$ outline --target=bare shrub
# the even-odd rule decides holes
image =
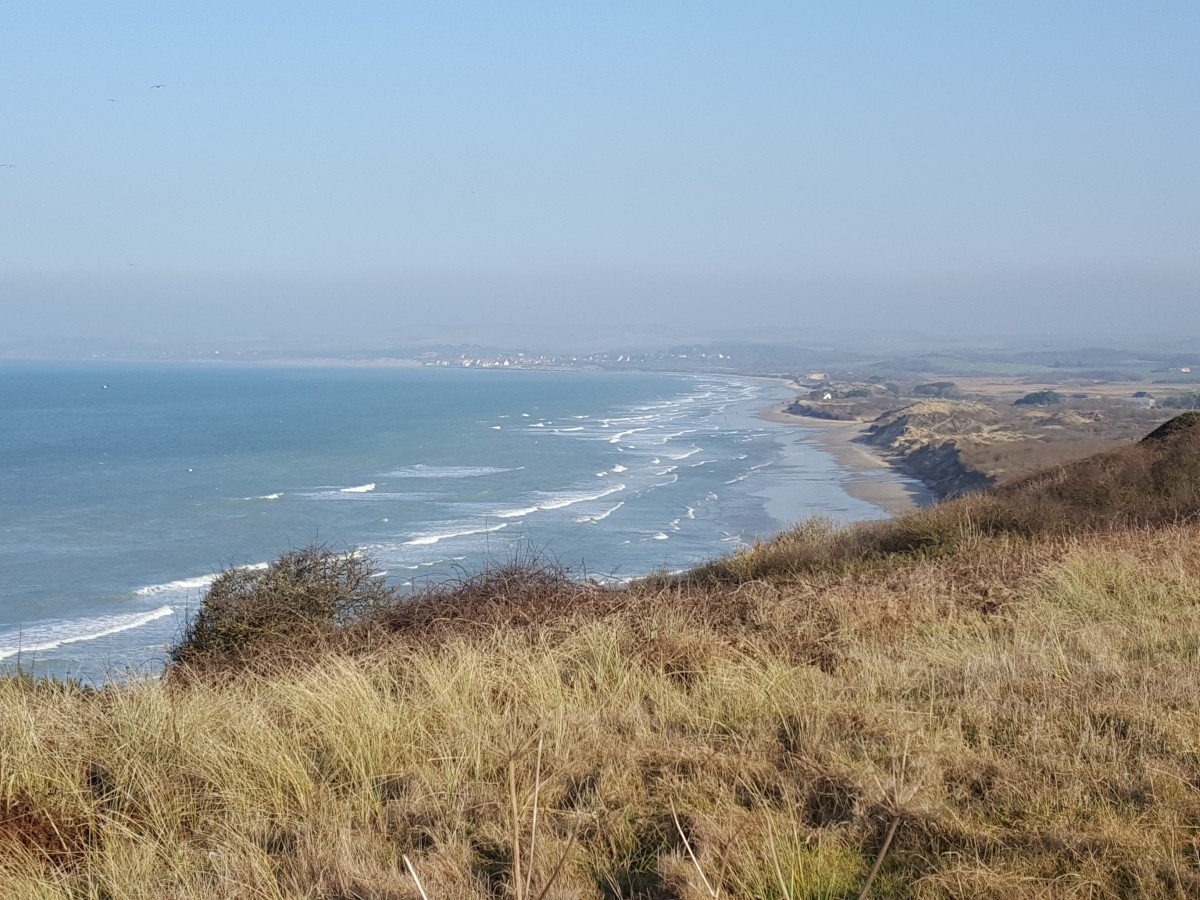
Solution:
[[[362,618],[369,611],[393,604],[397,597],[396,589],[386,585],[370,556],[355,552],[338,552],[323,546],[311,546],[289,552],[263,569],[242,567],[225,570],[210,587],[196,616],[191,620],[178,644],[170,652],[171,664],[191,666],[239,662],[271,645],[303,646],[304,641]]]

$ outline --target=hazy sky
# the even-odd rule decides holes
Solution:
[[[464,323],[588,330],[687,321],[694,330],[784,321],[826,327],[911,325],[929,330],[1200,330],[1200,2],[969,2],[689,3],[113,2],[8,0],[0,30],[0,340],[40,337],[397,336]]]

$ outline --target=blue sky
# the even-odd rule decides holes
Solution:
[[[9,2],[0,41],[0,258],[4,337],[351,337],[369,330],[400,337],[488,322],[564,332],[679,322],[683,333],[806,322],[831,328],[909,324],[933,332],[1070,330],[1128,330],[1133,309],[1150,330],[1200,330],[1200,9],[1196,2],[412,4]]]

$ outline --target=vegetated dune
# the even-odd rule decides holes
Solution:
[[[12,678],[0,684],[0,897],[682,898],[1009,897],[1193,897],[1200,891],[1200,417],[1176,419],[1138,444],[888,521],[841,528],[818,520],[681,576],[661,576],[621,589],[574,581],[557,568],[521,561],[405,599],[371,580],[369,560],[310,547],[265,570],[219,580],[163,681],[92,690]]]
[[[888,411],[874,418],[862,437],[863,442],[891,456],[901,470],[923,482],[938,498],[959,496],[1128,445],[1162,420],[1158,411],[1133,407],[1124,401],[1106,400],[1070,401],[1065,405],[1031,406],[996,406],[994,397],[991,404],[965,399],[920,400]]]

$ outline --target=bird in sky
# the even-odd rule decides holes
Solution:
[[[155,84],[150,86],[153,89],[164,88],[167,86],[164,84]]]
[[[119,102],[115,99],[111,98],[106,98],[107,100],[107,102]]]
[[[0,167],[7,168],[14,168],[17,166],[14,164],[0,164]]]

